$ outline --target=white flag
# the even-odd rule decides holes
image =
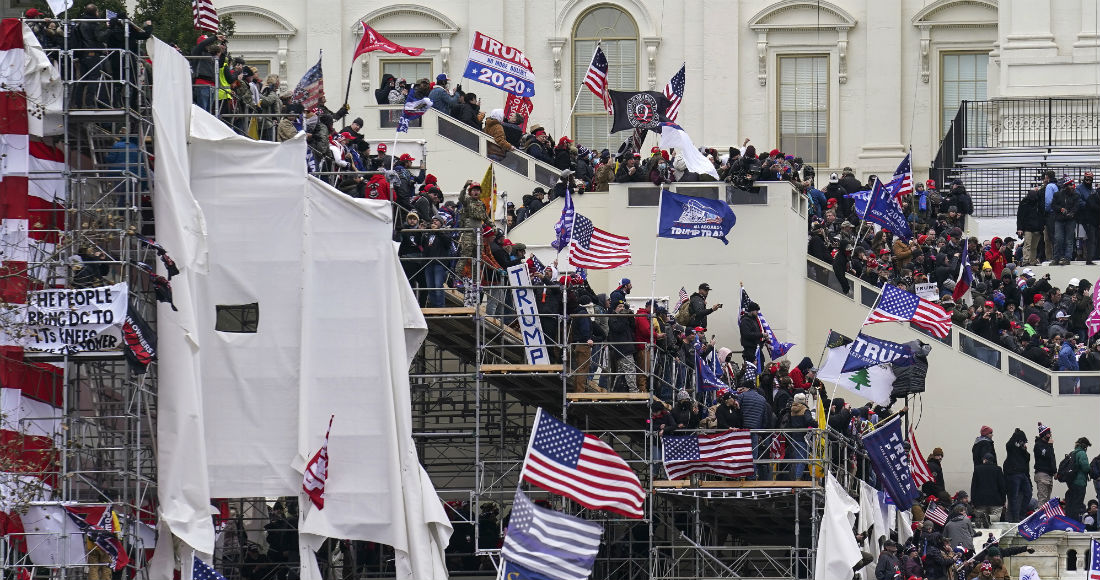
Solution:
[[[60,17],[61,14],[73,6],[73,0],[47,0],[47,3],[56,17]],[[71,17],[79,17],[76,15],[71,15]]]
[[[684,129],[674,123],[665,122],[660,125],[662,147],[670,149],[674,148],[683,159],[688,170],[695,173],[711,175],[716,180],[720,179],[714,166],[695,146],[690,137]]]
[[[868,565],[871,569],[865,567],[862,571],[873,573],[873,568],[877,561],[880,550],[879,539],[889,535],[883,516],[883,511],[877,490],[860,479],[859,520],[857,531],[867,533],[865,541],[866,551],[875,558]]]
[[[830,472],[826,481],[826,495],[824,512],[819,531],[818,545],[814,577],[833,580],[852,580],[854,572],[852,567],[862,559],[862,554],[852,530],[859,507],[858,503],[852,498]]]
[[[841,371],[850,351],[851,343],[828,349],[826,361],[816,376],[823,381],[831,382],[848,390],[857,395],[880,405],[888,405],[893,388],[893,383],[896,377],[889,365],[877,365],[847,373]]]

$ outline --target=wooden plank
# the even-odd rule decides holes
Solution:
[[[453,316],[457,315],[466,316],[472,316],[475,311],[473,307],[440,307],[436,308],[422,308],[422,313],[426,316]]]
[[[586,392],[584,393],[566,393],[566,399],[570,401],[584,401],[625,402],[646,401],[650,400],[651,395],[648,393],[606,393]]]
[[[506,373],[510,372],[525,373],[559,373],[563,371],[563,365],[557,364],[538,365],[520,364],[482,364],[480,370],[484,373]]]

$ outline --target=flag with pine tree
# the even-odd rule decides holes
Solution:
[[[853,339],[831,330],[826,346],[827,360],[818,373],[818,378],[826,382],[831,382],[848,390],[858,396],[881,405],[888,405],[895,377],[890,364],[877,365],[846,373],[842,372],[844,363],[849,354]]]

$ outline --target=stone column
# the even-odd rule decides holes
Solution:
[[[900,161],[905,154],[901,133],[901,108],[897,95],[906,93],[901,86],[902,55],[900,30],[909,24],[903,20],[900,2],[871,1],[866,3],[866,70],[870,73],[865,81],[865,95],[864,144],[858,158],[865,160],[884,159],[881,163],[873,161],[861,164],[866,168],[878,171],[882,169],[894,170],[897,161],[889,162],[885,159]]]
[[[1050,57],[1057,56],[1057,47],[1052,30],[1051,16],[1052,0],[1002,0],[999,4],[999,39],[1003,58],[1010,59],[1017,57]]]
[[[1080,0],[1080,13],[1081,29],[1073,46],[1074,57],[1096,59],[1096,48],[1100,46],[1100,33],[1097,22],[1098,14],[1097,0]]]

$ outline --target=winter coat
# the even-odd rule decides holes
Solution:
[[[483,115],[480,112],[480,107],[476,104],[472,104],[460,101],[452,107],[451,112],[452,116],[464,123],[479,130],[482,128],[482,119]]]
[[[450,115],[453,107],[458,102],[459,96],[458,94],[451,95],[443,86],[437,85],[429,93],[428,97],[432,102],[432,108],[442,112],[442,113]]]
[[[609,328],[608,342],[613,343],[621,343],[611,345],[612,352],[620,357],[628,357],[632,356],[636,350],[636,341],[634,331],[635,327],[633,318],[621,316],[610,317],[608,322]]]
[[[592,191],[609,191],[609,183],[614,180],[614,166],[610,163],[604,163],[597,166],[595,173],[595,186]]]
[[[494,139],[487,144],[487,154],[503,157],[508,152],[513,150],[513,146],[507,141],[504,129],[498,120],[491,118],[487,118],[484,122],[484,131]]]
[[[879,553],[877,565],[875,571],[875,580],[900,580],[900,563],[896,555],[886,550]]]
[[[752,429],[766,429],[771,427],[771,409],[765,398],[756,389],[749,389],[740,395],[740,403],[744,421],[745,428]]]
[[[753,315],[747,315],[742,316],[739,322],[740,339],[746,360],[750,360],[758,346],[764,346],[764,334],[757,317]]]
[[[729,406],[721,403],[715,410],[715,416],[718,428],[724,429],[733,428],[744,428],[744,418],[741,409],[735,406]]]
[[[389,93],[394,86],[389,82],[396,79],[393,75],[386,73],[383,76],[378,88],[374,91],[377,105],[389,105]]]
[[[1017,428],[1005,445],[1006,451],[1006,456],[1003,466],[1003,471],[1005,475],[1019,474],[1030,475],[1030,460],[1031,456],[1026,447],[1027,438],[1023,431]]]
[[[1007,497],[1007,487],[1002,469],[994,463],[984,463],[975,467],[973,473],[970,494],[971,503],[976,507],[990,506],[995,507],[1004,505]]]
[[[1035,437],[1034,442],[1034,453],[1035,457],[1034,468],[1035,473],[1045,473],[1054,476],[1057,472],[1057,462],[1052,443],[1047,442],[1039,437]]]
[[[635,165],[635,170],[633,174],[630,174],[628,164],[626,163],[621,163],[615,175],[615,182],[648,182],[648,175],[639,165]]]
[[[956,546],[961,545],[966,549],[973,551],[974,547],[973,541],[974,535],[974,527],[969,517],[964,514],[957,514],[952,516],[944,527],[943,532],[943,536],[949,540],[951,546]]]
[[[691,295],[689,299],[689,312],[692,318],[690,325],[693,327],[700,327],[707,328],[707,318],[715,309],[706,307],[706,299],[697,292]]]
[[[819,423],[809,414],[807,406],[799,402],[795,402],[791,405],[790,416],[788,426],[792,429],[798,429],[817,428]],[[786,436],[790,439],[803,443],[805,442],[806,432],[788,432]]]
[[[1078,469],[1073,481],[1068,483],[1077,486],[1085,486],[1089,480],[1089,459],[1085,450],[1079,447],[1074,447],[1073,453],[1077,463]]]
[[[1074,187],[1062,187],[1054,194],[1051,206],[1053,216],[1056,221],[1075,221],[1080,199],[1079,195]]]
[[[994,463],[996,463],[996,451],[993,443],[990,438],[983,436],[979,436],[975,441],[972,447],[972,454],[973,464],[976,466],[981,464],[986,453],[991,453],[994,457]]]

